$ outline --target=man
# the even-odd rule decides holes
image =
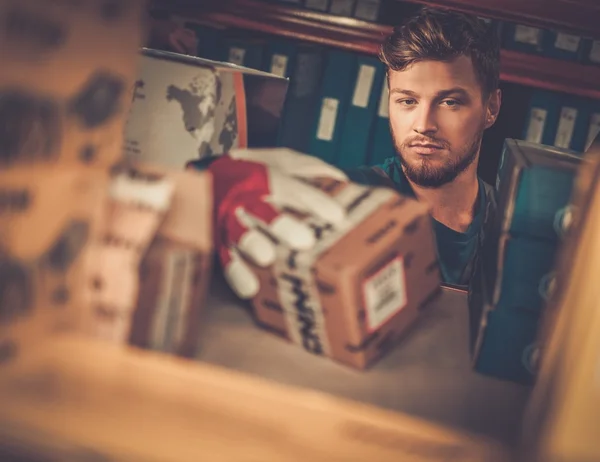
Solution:
[[[394,31],[381,47],[380,57],[388,71],[390,126],[397,154],[377,167],[365,167],[345,172],[349,179],[363,184],[388,185],[431,206],[442,278],[447,284],[466,285],[472,272],[490,190],[476,175],[483,132],[494,124],[500,108],[499,71],[499,45],[496,35],[482,20],[466,14],[425,8]],[[268,264],[274,257],[271,241],[264,236],[264,231],[281,244],[302,249],[312,244],[307,231],[284,212],[286,207],[298,208],[334,222],[343,214],[330,199],[308,189],[306,184],[294,179],[299,176],[316,176],[323,174],[344,178],[343,173],[310,156],[302,156],[288,152],[255,152],[249,150],[224,156],[209,165],[215,179],[215,195],[217,244],[227,279],[238,294],[246,298],[258,291],[257,282],[239,257],[240,253],[261,264]]]
[[[358,182],[379,183],[373,173],[378,171],[391,179],[399,192],[414,197],[431,205],[443,281],[460,285],[468,284],[478,234],[481,228],[489,189],[476,174],[483,132],[494,124],[500,110],[499,69],[499,45],[495,32],[480,19],[464,14],[425,9],[396,29],[381,47],[380,57],[388,70],[390,126],[397,155],[375,169],[362,168],[355,172],[348,172],[351,179]]]

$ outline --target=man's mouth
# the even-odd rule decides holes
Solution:
[[[439,145],[428,143],[413,143],[415,144],[411,144],[410,147],[422,148],[431,149],[442,149],[443,147]]]

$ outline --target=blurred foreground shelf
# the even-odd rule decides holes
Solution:
[[[313,462],[358,461],[499,461],[506,460],[503,449],[494,443],[414,418],[347,401],[317,392],[293,388],[219,368],[132,349],[123,349],[75,337],[61,336],[29,349],[3,368],[0,384],[0,460],[123,461],[309,461]]]

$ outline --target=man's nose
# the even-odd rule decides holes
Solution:
[[[413,130],[417,133],[424,135],[434,133],[438,131],[437,120],[434,109],[430,106],[426,105],[421,105],[417,110],[415,114],[415,118],[413,126]]]

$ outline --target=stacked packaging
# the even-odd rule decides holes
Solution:
[[[573,182],[581,158],[568,151],[552,147],[509,139],[505,143],[495,189],[496,201],[485,229],[480,250],[481,263],[471,281],[469,295],[474,368],[479,372],[501,378],[528,384],[534,380],[539,351],[536,340],[540,316],[554,285],[554,265],[556,253],[569,220],[569,204]]]
[[[147,163],[125,165],[122,146],[133,93],[138,98],[144,85],[138,78],[137,58],[143,37],[144,2],[41,2],[26,0],[19,3],[0,1],[0,17],[7,20],[0,39],[3,68],[0,78],[0,198],[0,362],[9,361],[19,352],[57,332],[76,331],[122,344],[133,343],[179,354],[193,354],[198,337],[198,318],[210,269],[212,201],[210,179],[202,172],[174,172]],[[189,108],[194,115],[202,116],[203,105]],[[215,93],[215,86],[202,90]]]

